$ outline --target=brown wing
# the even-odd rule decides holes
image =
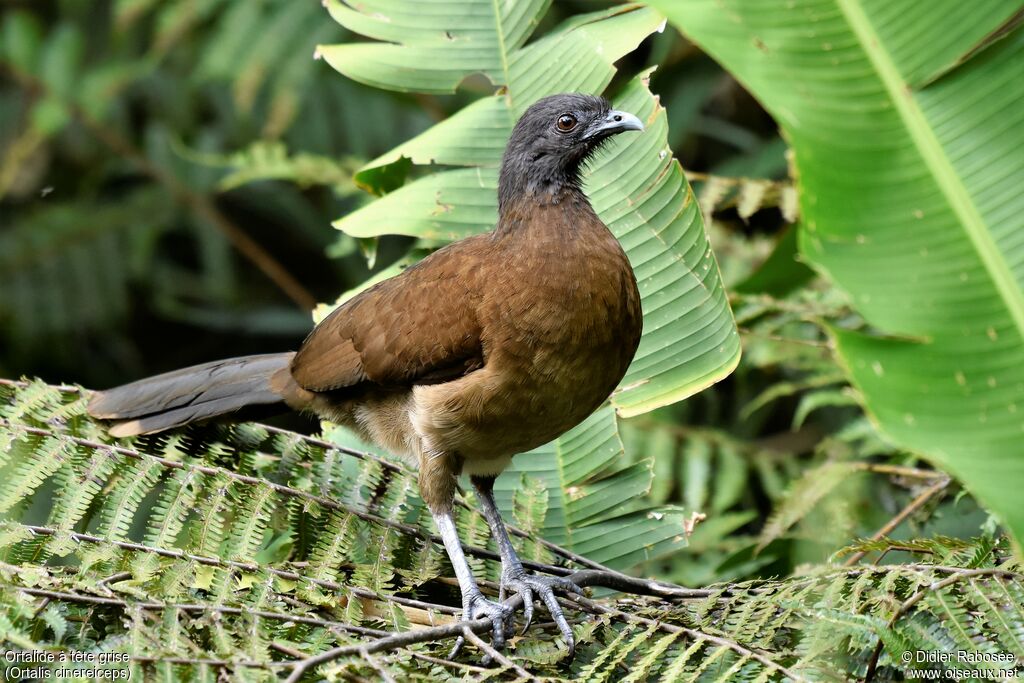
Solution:
[[[367,382],[384,386],[402,386],[443,381],[457,377],[482,365],[480,329],[476,316],[472,282],[479,253],[489,242],[485,235],[460,241],[436,252],[397,276],[382,282],[361,293],[337,309],[311,332],[295,356],[291,366],[292,375],[299,385],[310,391],[331,391]]]

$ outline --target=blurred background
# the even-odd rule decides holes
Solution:
[[[314,45],[352,39],[317,3],[288,0],[131,0],[90,2],[34,0],[2,4],[0,63],[0,377],[30,376],[100,388],[190,364],[233,355],[294,349],[311,327],[311,308],[331,301],[418,246],[409,237],[357,240],[331,228],[331,223],[370,198],[351,181],[354,169],[492,90],[487,83],[468,81],[456,96],[399,95],[355,84],[313,57]],[[657,66],[650,85],[668,111],[671,144],[713,220],[708,227],[743,337],[744,357],[734,375],[697,397],[622,425],[628,458],[655,458],[652,503],[678,503],[709,516],[697,526],[687,550],[647,568],[664,578],[690,584],[789,573],[803,562],[821,562],[853,539],[871,535],[936,481],[924,470],[907,470],[907,477],[879,476],[873,465],[917,467],[918,459],[887,444],[858,407],[821,329],[827,321],[858,325],[845,300],[796,260],[787,197],[786,147],[773,121],[739,83],[669,26],[619,63],[619,75],[609,94],[644,67]],[[973,536],[988,520],[969,498],[942,497],[951,489],[943,484],[891,534]],[[557,1],[538,32],[570,16],[614,3]],[[747,178],[777,181],[745,192]]]
[[[317,2],[188,0],[171,2],[7,2],[4,7],[0,207],[3,213],[0,374],[29,375],[102,387],[166,369],[223,356],[294,348],[310,327],[310,304],[332,300],[408,251],[408,239],[383,240],[371,265],[355,240],[331,228],[330,223],[367,199],[346,173],[418,133],[491,89],[481,82],[452,97],[407,96],[365,87],[342,77],[313,55],[315,44],[345,41],[345,30],[327,18]],[[659,65],[653,83],[671,113],[672,145],[687,169],[732,175],[785,176],[784,147],[770,118],[728,75],[669,28],[629,56],[619,69],[622,80],[650,65]],[[614,3],[559,2],[545,18],[548,23]],[[761,217],[747,232],[764,236],[779,229],[779,221]],[[60,99],[73,93],[77,107],[65,107]]]

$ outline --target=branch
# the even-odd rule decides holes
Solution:
[[[382,594],[359,586],[347,586],[327,580],[310,577],[297,572],[279,569],[270,566],[197,555],[178,550],[165,549],[133,542],[117,541],[78,532],[67,532],[68,537],[77,542],[84,542],[102,545],[107,544],[126,550],[150,553],[165,557],[188,560],[202,565],[257,573],[261,571],[289,580],[313,584],[341,595],[349,594],[363,598],[392,602],[405,606],[426,610],[431,610],[453,615],[459,612],[458,608],[387,594]],[[53,528],[29,525],[12,522],[36,535],[45,536],[60,535],[61,531]],[[108,584],[132,577],[128,571],[104,578],[98,585],[108,589]]]
[[[50,599],[104,606],[118,607],[124,609],[175,609],[187,612],[209,612],[223,614],[246,615],[255,615],[263,618],[301,623],[328,628],[337,628],[357,635],[378,637],[389,634],[387,632],[330,620],[321,619],[294,614],[223,605],[192,603],[164,603],[153,601],[130,602],[121,599],[89,595],[80,593],[56,591],[20,586],[9,587],[24,593]]]
[[[386,669],[382,667],[375,657],[373,657],[364,647],[360,652],[361,657],[380,675],[381,679],[385,683],[396,683],[393,677],[388,673]]]
[[[919,590],[904,601],[887,623],[886,628],[891,629],[900,618],[907,613],[921,600],[927,595],[941,590],[959,581],[966,580],[982,576],[989,576],[1007,578],[1019,578],[1018,574],[1014,572],[992,568],[985,568],[981,569],[958,569],[950,576],[938,582],[934,582]],[[874,679],[879,658],[884,645],[883,641],[880,636],[869,661],[865,677],[865,683],[869,683]]]
[[[376,630],[324,619],[236,606],[197,604],[166,604],[153,601],[131,602],[121,599],[27,587],[11,587],[48,600],[61,600],[121,608],[162,609],[230,614],[250,614],[266,618],[310,624],[373,639],[369,642],[342,645],[312,656],[290,661],[265,662],[176,659],[175,663],[193,664],[198,663],[227,667],[238,666],[269,668],[287,667],[291,669],[288,681],[297,681],[311,669],[339,658],[354,655],[365,658],[375,669],[381,665],[370,655],[394,650],[418,643],[434,642],[465,635],[467,629],[474,634],[489,631],[492,626],[487,618],[398,633]],[[795,681],[807,680],[785,666],[773,660],[770,654],[722,636],[692,628],[631,614],[620,609],[580,596],[573,595],[559,600],[564,604],[591,614],[608,615],[623,621],[651,626],[668,633],[678,633],[695,640],[705,641],[733,651]],[[714,595],[714,591],[668,590],[672,588],[659,583],[628,577],[626,581],[618,574],[582,569],[569,577],[580,586],[598,586],[644,595],[665,595],[672,598]],[[904,568],[916,571],[933,571],[950,574],[946,578],[929,584],[907,599],[889,622],[889,628],[927,594],[944,588],[958,581],[981,576],[997,576],[1018,580],[1020,573],[1001,569],[979,569],[971,570],[935,565],[912,565]],[[523,676],[513,661],[506,661],[490,652],[488,647],[481,648],[495,661]],[[843,570],[839,573],[850,574],[882,570],[872,565]],[[522,597],[517,595],[505,602],[515,610],[522,606]],[[436,662],[469,670],[460,663],[441,660]],[[880,641],[872,661],[874,670],[882,646]],[[173,661],[166,659],[135,657],[137,661]],[[299,652],[278,650],[293,657]],[[764,593],[764,590],[752,589],[750,593]]]
[[[494,661],[500,664],[506,669],[510,669],[516,673],[518,677],[530,681],[539,681],[536,677],[509,659],[496,649],[468,628],[463,628],[463,636],[475,645],[489,657]]]
[[[712,596],[716,591],[708,589],[693,589],[655,580],[635,578],[615,571],[582,570],[576,572],[570,577],[573,582],[582,587],[597,586],[631,594],[657,597],[668,600],[683,599],[702,599]]]
[[[945,489],[951,482],[950,478],[943,476],[934,484],[925,489],[886,524],[870,537],[871,541],[879,540],[887,536],[914,513],[925,505],[932,497],[937,495]],[[869,552],[863,549],[851,555],[843,564],[848,567],[855,565]]]
[[[468,622],[458,622],[442,626],[399,633],[376,641],[365,646],[368,652],[373,653],[387,651],[422,642],[433,642],[465,635],[467,630],[475,634],[489,631],[492,627],[489,618],[482,618]],[[601,587],[632,592],[642,595],[658,595],[662,592],[671,592],[668,588],[677,588],[681,591],[687,591],[687,597],[695,597],[690,590],[646,580],[636,579],[614,572],[605,572],[593,570],[582,570],[572,574],[567,578],[582,587]],[[336,659],[355,654],[361,654],[361,646],[346,645],[335,648],[294,663],[294,668],[286,683],[296,683],[310,669]],[[789,671],[764,656],[726,639],[697,631],[668,624],[663,624],[672,633],[673,629],[729,647],[783,672]],[[572,596],[576,606],[596,614],[608,613],[629,620],[650,624],[655,622],[604,606],[580,596]],[[518,593],[505,602],[515,611],[522,607],[522,598]],[[711,595],[712,591],[692,591],[703,596]],[[789,673],[785,673],[795,680],[806,680]],[[671,597],[681,597],[677,593]]]
[[[417,643],[439,641],[464,635],[467,630],[477,634],[492,629],[490,618],[481,618],[470,622],[457,622],[442,626],[403,632],[381,638],[368,644],[340,646],[296,662],[286,663],[292,667],[292,672],[285,683],[297,683],[308,670],[342,657],[356,654],[386,652]],[[516,610],[522,606],[522,597],[517,594],[504,603]]]
[[[681,633],[697,640],[704,640],[731,649],[744,657],[752,658],[769,668],[779,672],[794,681],[803,682],[809,680],[773,660],[761,651],[748,648],[735,641],[694,629],[634,615],[615,608],[606,606],[584,597],[576,595],[569,595],[568,599],[581,605],[592,611],[612,615],[629,622],[640,623],[650,626],[654,626],[660,630],[670,633]]]
[[[194,191],[175,176],[152,162],[128,140],[117,133],[110,127],[92,118],[73,101],[62,101],[66,108],[91,134],[111,151],[133,164],[139,171],[165,187],[174,199],[188,208],[198,217],[208,222],[225,235],[238,252],[253,264],[300,308],[306,312],[316,307],[317,299],[265,249],[225,216],[206,195]],[[54,96],[45,83],[31,74],[6,64],[7,70],[21,86],[31,91],[44,92],[49,96]]]
[[[437,664],[451,668],[460,669],[478,674],[488,672],[487,668],[432,656],[411,650],[407,653],[418,659],[430,663]]]

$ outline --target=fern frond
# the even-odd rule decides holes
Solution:
[[[517,674],[503,666],[482,671],[443,658],[448,644],[405,643],[363,658],[358,652],[398,633],[410,637],[452,627],[460,607],[447,561],[416,492],[413,476],[400,465],[308,437],[255,426],[226,430],[221,441],[196,444],[189,433],[113,443],[98,425],[78,413],[81,397],[75,389],[0,384],[0,433],[11,447],[4,486],[10,520],[0,523],[0,633],[16,647],[131,652],[133,677],[205,678],[227,673],[239,680],[270,680],[305,657],[344,647],[337,660],[315,672],[374,677],[383,671],[396,680],[432,680],[469,675],[507,681]],[[578,643],[576,660],[566,663],[563,649],[543,629],[514,640],[507,656],[545,680],[714,681],[844,680],[839,671],[863,676],[880,642],[876,681],[900,679],[900,648],[945,648],[1024,655],[1024,578],[1002,538],[984,537],[974,541],[937,538],[898,542],[921,550],[930,563],[850,567],[822,566],[801,576],[717,586],[676,599],[627,596],[577,599],[569,608]],[[572,535],[577,550],[616,542],[619,556],[638,556],[645,551],[631,529],[654,527],[644,510],[611,517],[584,505],[561,511],[589,521]],[[481,576],[496,577],[499,570],[483,517],[460,503],[456,520]],[[544,489],[530,482],[511,501],[528,535],[547,527]],[[567,567],[540,566],[561,575],[582,567],[566,551],[530,538],[537,559],[559,558]],[[45,490],[52,502],[46,525],[31,524],[18,510]],[[604,478],[630,469],[604,465],[583,478],[590,493],[601,491]],[[883,539],[856,546],[882,549],[899,543]]]
[[[758,543],[758,548],[762,549],[779,537],[806,515],[820,501],[832,491],[859,471],[857,463],[827,463],[807,470],[786,494],[784,501],[778,505],[763,527]]]
[[[45,481],[59,470],[74,455],[66,441],[56,436],[24,439],[19,441],[20,457],[14,463],[11,471],[0,488],[0,514],[10,511],[15,505],[26,501]]]

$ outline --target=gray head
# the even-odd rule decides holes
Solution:
[[[633,114],[612,109],[610,103],[602,97],[572,93],[565,93],[543,98],[529,107],[516,124],[504,153],[499,184],[499,209],[524,193],[555,194],[565,189],[579,189],[579,174],[581,165],[608,138],[623,131],[644,129],[640,120]]]

